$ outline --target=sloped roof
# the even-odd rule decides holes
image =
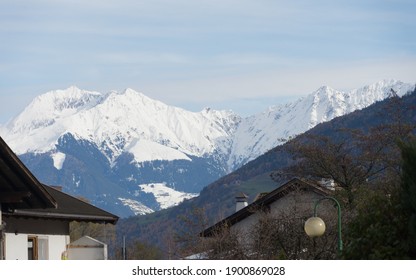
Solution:
[[[217,223],[201,232],[199,236],[206,237],[211,236],[224,225],[231,226],[237,223],[251,215],[255,213],[256,210],[263,209],[274,202],[292,192],[296,190],[308,190],[316,193],[323,196],[327,196],[330,192],[328,189],[324,188],[302,179],[294,178],[272,191],[267,194],[264,194],[252,203]]]
[[[100,241],[89,236],[84,236],[70,243],[68,247],[71,248],[82,247],[80,248],[93,247],[99,248],[97,247],[103,247],[107,246],[106,244]]]
[[[43,186],[20,160],[0,136],[0,203],[4,211],[9,210],[27,208],[25,209],[38,208],[56,208],[56,202],[53,197],[49,194]]]
[[[20,209],[16,210],[12,213],[3,213],[6,215],[22,217],[44,218],[55,219],[61,219],[73,221],[95,222],[116,224],[119,218],[119,217],[79,199],[65,193],[55,188],[44,185],[44,187],[57,203],[57,207],[54,209]]]

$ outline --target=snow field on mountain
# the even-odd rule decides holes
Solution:
[[[199,194],[186,193],[177,191],[171,188],[164,183],[153,183],[151,184],[140,184],[139,187],[143,192],[153,194],[159,204],[161,209],[165,209],[170,207],[175,206],[182,202],[183,200],[192,198],[197,196]]]

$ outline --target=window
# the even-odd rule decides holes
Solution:
[[[48,258],[48,241],[47,237],[29,236],[28,239],[28,260],[47,260]]]
[[[37,252],[37,238],[35,237],[28,237],[28,260],[36,260],[38,259]]]

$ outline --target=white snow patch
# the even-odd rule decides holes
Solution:
[[[124,198],[119,197],[118,199],[122,202],[122,204],[128,207],[133,211],[135,215],[144,215],[149,214],[154,212],[154,210],[135,200]]]
[[[133,174],[126,178],[126,180],[130,182],[132,181],[136,181],[136,179],[135,179]]]
[[[72,179],[75,186],[76,187],[78,188],[80,184],[80,180],[76,178],[75,174],[72,174]]]
[[[66,158],[66,156],[65,154],[60,152],[55,152],[57,153],[51,154],[51,158],[53,159],[53,163],[54,167],[58,170],[61,170],[64,162]]]
[[[164,209],[175,206],[182,202],[183,200],[193,198],[199,195],[195,193],[188,193],[177,191],[170,187],[165,184],[167,183],[153,183],[151,184],[140,184],[139,186],[143,192],[148,193],[152,193],[159,204],[161,209]]]
[[[161,160],[187,160],[192,161],[187,155],[176,149],[162,145],[158,143],[152,141],[144,140],[139,140],[135,139],[126,149],[126,150],[134,155],[135,162],[139,163],[148,161]]]

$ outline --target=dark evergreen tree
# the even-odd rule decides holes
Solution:
[[[376,190],[362,190],[359,196],[360,202],[357,207],[357,215],[348,225],[346,233],[346,244],[343,257],[347,259],[416,259],[416,141],[408,142],[403,142],[399,145],[401,149],[402,163],[402,173],[400,182],[397,182],[396,186],[390,187],[388,192],[384,191],[388,188],[381,188]]]
[[[402,171],[401,189],[402,189],[401,201],[403,208],[404,214],[406,218],[406,224],[408,227],[407,241],[409,249],[409,257],[416,260],[416,142],[414,141],[409,144],[401,144],[402,156],[403,160]]]

